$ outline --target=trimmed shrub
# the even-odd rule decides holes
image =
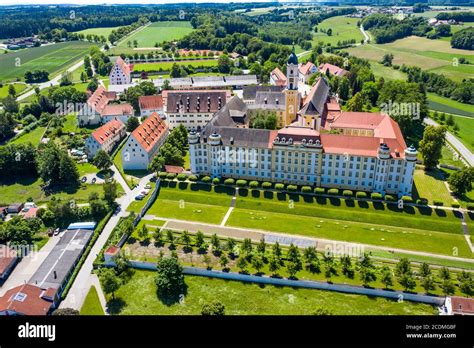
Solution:
[[[276,185],[275,183],[275,189],[278,190],[284,190],[285,186],[285,185],[281,183],[277,183]]]
[[[229,178],[225,180],[224,179],[224,184],[227,185],[234,185],[235,181],[233,178]]]
[[[172,180],[176,178],[176,174],[174,173],[168,173],[166,177],[168,177],[166,178]]]
[[[310,193],[312,192],[312,188],[309,186],[304,186],[301,188],[301,192],[306,193]]]
[[[453,203],[452,202],[451,207],[455,208],[459,208],[460,206],[460,204],[458,203]]]
[[[213,177],[212,182],[215,186],[216,185],[220,184],[221,180],[220,182],[220,178],[216,178],[218,177],[214,178]]]
[[[196,182],[198,179],[196,175],[190,175],[188,178],[188,180],[193,181],[191,182]]]
[[[273,184],[270,182],[263,182],[262,184],[262,188],[267,189],[268,189],[272,188]]]
[[[428,200],[425,198],[420,198],[416,200],[416,204],[422,205],[426,205],[428,204]]]
[[[439,200],[434,200],[433,203],[435,206],[443,206],[444,204],[444,202]]]
[[[165,179],[167,177],[167,173],[165,172],[161,172],[158,174],[161,179]]]
[[[287,188],[287,190],[293,192],[297,191],[297,189],[298,189],[296,185],[288,185]]]
[[[325,193],[325,189],[321,187],[318,187],[314,189],[314,193],[317,194],[323,194]]]
[[[393,202],[397,200],[395,196],[388,194],[387,195],[386,194],[384,198],[385,200],[386,201]]]
[[[381,200],[382,199],[382,195],[379,193],[373,192],[375,193],[371,193],[371,199],[377,200]]]
[[[177,179],[180,181],[185,181],[187,179],[187,175],[183,173],[181,173],[177,175]]]
[[[337,195],[339,194],[339,190],[336,188],[332,188],[328,190],[327,193],[327,194],[332,195]]]
[[[348,197],[353,197],[353,192],[350,190],[344,190],[343,192],[343,196]]]
[[[201,178],[201,181],[205,183],[210,183],[211,181],[211,180],[210,176],[205,176]]]
[[[250,181],[249,186],[251,188],[258,188],[259,186],[259,182],[257,181]]]
[[[468,204],[467,207],[468,210],[473,211],[474,211],[474,204]]]
[[[362,198],[360,199],[367,198],[367,193],[365,192],[357,192],[356,194],[356,198]]]
[[[239,187],[246,187],[247,185],[247,181],[242,179],[236,181],[236,185]]]
[[[404,203],[413,203],[413,201],[412,197],[408,196],[402,196],[402,198],[401,198]]]

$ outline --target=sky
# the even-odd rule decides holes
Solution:
[[[14,5],[33,4],[37,5],[42,4],[73,4],[88,5],[111,4],[153,4],[176,3],[201,3],[205,2],[224,3],[234,2],[234,3],[257,2],[275,2],[280,0],[0,0],[0,5]]]

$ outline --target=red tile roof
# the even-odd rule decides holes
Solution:
[[[0,297],[0,312],[10,311],[16,313],[26,315],[46,315],[49,311],[53,304],[54,303],[43,298],[45,291],[39,287],[29,284],[23,284],[7,291],[4,296]]]
[[[326,73],[326,70],[330,70],[329,71],[331,75],[339,76],[343,76],[349,72],[346,70],[334,65],[327,63],[323,64],[322,63],[319,67],[320,72],[324,74]]]
[[[276,81],[277,81],[277,85],[283,85],[287,83],[287,79],[285,74],[277,67],[271,73],[272,79]]]
[[[133,136],[144,149],[145,151],[149,152],[158,141],[164,136],[168,129],[168,125],[160,118],[156,112],[154,112],[138,127],[132,132],[131,136]]]
[[[128,64],[119,56],[116,61],[116,63],[125,75],[129,76],[132,70],[133,65]]]
[[[177,166],[165,165],[165,171],[168,173],[174,173],[179,174],[184,172],[184,168],[183,167]]]
[[[301,64],[299,70],[303,75],[307,75],[309,74],[311,69],[316,66],[311,62],[309,61],[305,64]]]
[[[34,218],[36,217],[37,211],[40,209],[36,207],[32,207],[27,209],[29,210],[21,214],[25,219]]]
[[[474,315],[474,299],[467,298],[454,296],[452,297],[451,298],[451,303],[453,314]]]
[[[94,139],[100,144],[103,144],[106,140],[110,138],[118,132],[125,128],[125,125],[120,121],[116,119],[113,119],[102,126],[95,131],[91,134]]]
[[[163,97],[160,95],[152,95],[150,96],[143,96],[139,97],[139,106],[141,110],[155,110],[159,109],[162,110],[163,108]]]
[[[0,245],[0,275],[3,275],[12,264],[16,261],[17,257],[17,252],[13,249],[12,249],[5,245]]]
[[[112,92],[107,92],[104,87],[100,85],[87,101],[87,104],[94,110],[98,113],[101,113],[105,107],[110,101],[115,99],[116,98],[116,94]]]
[[[129,115],[133,115],[134,113],[133,108],[130,104],[126,103],[127,104],[109,104],[104,107],[101,113],[101,116],[116,116]]]
[[[116,246],[110,246],[106,249],[105,254],[112,255],[116,255],[120,250],[120,248]]]

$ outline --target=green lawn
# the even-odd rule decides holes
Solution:
[[[77,167],[79,172],[80,177],[81,177],[87,174],[96,174],[99,170],[99,169],[90,163],[82,163],[80,164],[76,164]]]
[[[336,16],[324,20],[324,21],[317,25],[319,31],[313,35],[313,43],[323,42],[326,43],[331,43],[332,46],[336,46],[339,40],[340,42],[355,39],[356,43],[360,43],[364,38],[364,37],[357,26],[358,19],[354,18],[350,18],[343,16]],[[332,35],[328,36],[326,32],[321,32],[321,29],[325,30],[332,29]]]
[[[217,66],[217,60],[213,59],[211,60],[190,60],[171,62],[165,62],[143,63],[138,63],[134,65],[134,71],[170,71],[175,62],[177,65],[188,66],[190,65],[194,67],[213,67]]]
[[[406,74],[400,71],[401,70],[396,70],[391,67],[387,67],[375,61],[371,61],[370,63],[372,72],[376,78],[380,78],[382,77],[386,80],[406,80]]]
[[[15,86],[16,94],[18,95],[27,88],[27,85],[23,83],[13,83],[14,88]],[[1,87],[0,88],[0,99],[8,96],[8,92],[10,84],[6,84]]]
[[[138,213],[139,213],[151,196],[151,191],[152,193],[156,185],[154,182],[150,182],[149,184],[151,185],[152,189],[151,189],[149,194],[147,195],[145,199],[141,200],[136,200],[134,201],[128,206],[127,211]]]
[[[97,290],[95,286],[91,286],[91,287],[86,297],[83,305],[80,311],[81,316],[82,315],[105,315],[103,308],[98,297]]]
[[[79,41],[58,43],[34,48],[30,48],[0,55],[0,80],[12,80],[18,78],[23,79],[24,75],[27,71],[42,70],[47,70],[50,74],[50,78],[78,60],[82,59],[93,45],[91,43]]]
[[[128,42],[132,43],[136,40],[138,43],[138,47],[143,48],[153,48],[157,43],[159,44],[165,41],[171,41],[180,39],[194,30],[189,22],[181,21],[166,21],[164,22],[156,22],[138,31],[134,34],[121,41],[118,46],[121,47],[128,48]]]
[[[169,305],[165,304],[157,297],[155,281],[156,272],[136,271],[131,280],[121,287],[115,294],[116,300],[109,300],[108,306],[111,314],[134,315],[200,315],[202,305],[213,300],[218,300],[224,304],[226,315],[312,315],[317,308],[323,308],[336,315],[432,315],[436,312],[431,305],[409,303],[405,301],[400,303],[382,298],[373,298],[357,295],[350,295],[324,291],[260,285],[190,276],[185,277],[187,292],[183,301]]]
[[[466,116],[474,116],[474,106],[472,105],[461,103],[445,97],[443,97],[433,93],[427,93],[429,105],[430,109],[441,112]]]
[[[459,116],[454,116],[455,123],[459,126],[459,130],[456,134],[450,126],[450,131],[455,134],[458,139],[460,139],[463,144],[468,147],[471,152],[474,152],[474,118],[470,118]]]
[[[90,35],[94,35],[105,36],[108,40],[108,37],[112,31],[117,29],[120,27],[100,27],[98,28],[92,28],[86,29],[76,32],[78,34]]]
[[[443,201],[445,206],[450,206],[454,201],[450,195],[443,181],[442,173],[438,171],[426,172],[422,169],[416,169],[415,172],[414,179],[415,189],[418,197],[427,198],[429,202],[432,205],[434,200]]]
[[[16,138],[11,141],[10,143],[15,144],[24,144],[31,143],[36,146],[40,143],[42,136],[44,133],[46,129],[46,127],[37,127],[31,131],[27,133],[23,133]]]

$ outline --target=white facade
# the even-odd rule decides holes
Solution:
[[[124,146],[121,153],[123,168],[125,170],[148,170],[148,166],[151,162],[158,152],[159,148],[163,145],[168,135],[169,131],[167,131],[153,147],[148,151],[146,151],[141,143],[137,139],[133,134],[131,135]]]
[[[212,119],[214,113],[189,113],[184,112],[180,113],[166,113],[166,121],[171,129],[180,125],[183,124],[188,130],[202,128]]]
[[[118,58],[117,61],[112,68],[109,76],[111,85],[124,85],[131,84],[132,81],[131,76],[129,69],[125,65],[127,64],[120,58]],[[124,71],[125,69],[129,71]]]

